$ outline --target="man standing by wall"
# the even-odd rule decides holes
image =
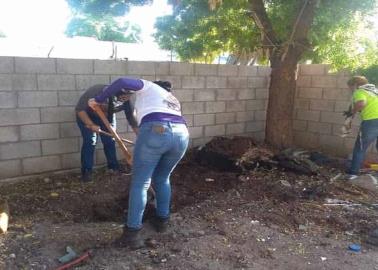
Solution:
[[[367,149],[378,137],[378,91],[373,84],[368,84],[368,80],[362,76],[354,76],[347,82],[349,89],[353,92],[352,101],[352,108],[350,116],[352,119],[355,114],[359,112],[362,121],[358,135],[354,146],[351,166],[348,172],[348,179],[352,180],[357,178],[359,174],[361,166],[364,160]],[[350,122],[348,127],[350,130],[351,120]]]
[[[98,116],[87,104],[89,99],[93,98],[101,92],[107,85],[94,85],[87,90],[80,98],[75,108],[77,116],[77,123],[82,135],[83,141],[81,151],[81,162],[82,182],[88,182],[92,180],[92,172],[95,147],[97,143],[98,135],[99,130],[108,131],[105,125]],[[133,109],[131,106],[129,101],[122,100],[122,96],[111,96],[106,100],[106,104],[101,107],[113,128],[116,128],[116,121],[115,112],[124,111],[127,119],[134,132],[137,132],[137,123],[133,115]],[[104,147],[104,152],[106,157],[108,170],[118,171],[120,168],[117,160],[115,142],[113,138],[99,134]]]

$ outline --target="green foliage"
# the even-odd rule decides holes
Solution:
[[[371,39],[372,33],[364,21],[357,17],[350,22],[348,26],[343,26],[336,29],[327,36],[327,42],[321,43],[316,47],[312,53],[312,59],[314,63],[324,63],[331,64],[335,70],[346,69],[351,70],[355,70],[358,68],[365,67],[373,63],[376,63],[378,50],[377,43]]]
[[[141,38],[139,38],[141,30],[139,26],[128,22],[119,22],[118,18],[125,15],[130,9],[131,5],[142,5],[151,3],[151,0],[82,0],[66,0],[71,8],[73,15],[73,17],[69,23],[65,32],[67,36],[84,36],[95,37],[100,40],[106,41],[129,42],[137,42]]]
[[[116,17],[123,16],[129,11],[131,6],[136,5],[141,5],[150,4],[153,0],[66,0],[69,5],[74,12],[74,13],[90,15],[91,17],[95,17],[100,18],[104,16],[109,16]]]
[[[261,34],[249,14],[249,0],[225,0],[214,10],[209,10],[208,1],[196,0],[183,0],[177,1],[171,0],[170,2],[175,4],[174,13],[169,16],[160,17],[155,25],[158,30],[155,37],[161,47],[175,51],[182,60],[197,61],[208,61],[225,52],[237,55],[243,52],[255,52],[262,48]],[[366,56],[362,57],[361,53],[369,51],[369,55],[374,55],[377,50],[376,46],[364,38],[358,40],[354,38],[364,24],[365,17],[363,15],[373,11],[377,0],[321,0],[315,14],[314,22],[308,37],[309,44],[305,41],[298,46],[311,46],[301,60],[311,60],[317,63],[331,63],[336,69],[347,68],[354,68],[359,65],[368,63],[373,60]],[[300,11],[306,1],[292,0],[264,0],[266,10],[275,32],[280,46],[284,46],[291,42],[290,38],[293,32],[293,26],[297,20],[296,14]]]
[[[158,30],[155,37],[161,48],[175,51],[181,59],[186,60],[205,62],[212,62],[215,57],[220,55],[225,52],[253,52],[257,50],[256,46],[260,37],[256,27],[248,17],[246,10],[247,6],[247,1],[237,1],[225,0],[221,6],[213,11],[209,9],[208,1],[200,0],[183,0],[175,7],[173,15],[159,17],[155,25]]]
[[[100,40],[105,41],[130,42],[128,43],[138,42],[141,30],[138,25],[132,25],[128,22],[124,22],[123,24],[117,23],[113,18],[104,19],[99,22],[91,17],[87,18],[73,18],[69,23],[66,30],[66,35],[71,37],[74,36],[80,36],[95,37]]]
[[[369,83],[372,83],[376,85],[377,87],[378,83],[378,64],[375,64],[368,67],[359,69],[355,71],[355,74],[358,75],[362,75],[366,77],[369,81]],[[377,61],[376,63],[378,63]]]

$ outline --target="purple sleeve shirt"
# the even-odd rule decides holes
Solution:
[[[103,103],[106,99],[117,94],[123,90],[123,89],[127,91],[127,90],[136,91],[143,89],[144,85],[142,81],[143,80],[123,77],[123,78],[118,79],[108,86],[104,88],[102,92],[98,95],[95,97],[95,101],[99,103]]]

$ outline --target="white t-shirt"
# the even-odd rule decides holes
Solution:
[[[150,81],[142,80],[144,85],[142,89],[135,91],[135,100],[134,106],[136,113],[136,117],[139,125],[143,117],[151,113],[165,113],[174,115],[181,116],[181,106],[179,101],[172,94],[156,84]]]

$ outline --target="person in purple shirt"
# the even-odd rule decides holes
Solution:
[[[170,84],[123,77],[114,81],[93,99],[87,101],[90,107],[101,105],[109,96],[120,95],[125,96],[132,103],[136,113],[136,118],[139,126],[139,130],[133,154],[132,178],[129,191],[129,201],[127,219],[122,236],[115,242],[118,246],[123,247],[127,246],[133,249],[137,249],[144,246],[144,241],[139,233],[142,228],[142,220],[147,200],[147,191],[151,184],[156,192],[156,211],[152,224],[158,232],[164,232],[167,228],[170,215],[171,190],[170,177],[173,170],[184,155],[188,146],[189,134],[185,121],[182,116],[180,102],[170,93]]]

